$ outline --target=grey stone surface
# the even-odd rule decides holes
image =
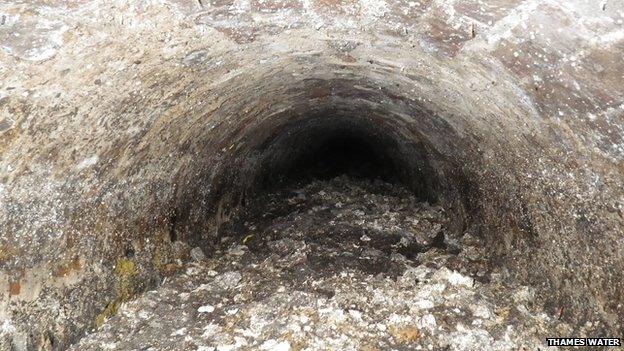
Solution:
[[[547,315],[539,304],[534,304],[529,287],[490,278],[499,268],[495,268],[481,276],[474,275],[487,252],[482,245],[473,247],[480,255],[472,260],[461,253],[455,254],[438,244],[421,246],[407,250],[403,243],[428,234],[431,222],[446,227],[448,221],[443,211],[419,202],[404,189],[394,186],[340,177],[327,181],[316,181],[293,193],[271,194],[233,218],[224,230],[229,239],[220,244],[213,257],[203,264],[186,264],[182,273],[125,305],[97,331],[80,340],[71,350],[285,350],[439,350],[460,351],[544,349],[544,337],[571,332],[572,326],[554,316]],[[242,240],[246,242],[244,255],[232,254],[232,247],[239,247]],[[400,261],[393,259],[398,252],[413,254]],[[397,226],[396,220],[420,222]],[[375,256],[365,256],[365,251],[377,251]],[[362,232],[370,239],[361,241]]]
[[[595,334],[621,333],[624,313],[624,130],[624,40],[622,3],[574,0],[416,1],[355,0],[269,1],[50,1],[0,2],[0,320],[0,349],[62,349],[115,312],[122,303],[179,270],[191,247],[201,246],[210,255],[218,227],[229,218],[235,205],[252,195],[260,180],[273,176],[265,169],[280,169],[292,157],[304,153],[324,132],[350,127],[370,136],[381,135],[380,146],[392,148],[405,178],[422,197],[435,198],[452,212],[453,226],[485,240],[491,265],[504,267],[505,278],[535,288],[537,302],[575,326],[590,324]]]
[[[197,247],[195,247],[190,251],[190,255],[193,260],[197,262],[199,262],[203,261],[206,257],[201,248]]]

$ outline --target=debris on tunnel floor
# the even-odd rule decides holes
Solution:
[[[160,286],[123,305],[103,326],[74,345],[73,350],[419,350],[531,350],[544,349],[544,338],[553,335],[568,335],[573,329],[555,316],[545,313],[535,301],[535,289],[505,281],[503,272],[487,263],[487,254],[476,238],[467,234],[454,244],[447,232],[448,218],[443,208],[419,201],[402,187],[374,180],[357,180],[343,176],[325,181],[316,181],[258,197],[223,227],[217,249],[207,256],[198,248],[193,250],[191,262],[184,263],[183,273],[165,280]]]

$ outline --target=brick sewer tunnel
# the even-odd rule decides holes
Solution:
[[[397,2],[364,0],[349,2],[317,1],[217,1],[0,3],[0,155],[0,349],[66,349],[90,333],[75,349],[130,349],[114,326],[128,326],[131,337],[148,344],[140,329],[182,337],[176,344],[152,344],[153,349],[198,349],[228,345],[234,348],[406,348],[431,345],[453,349],[502,349],[522,346],[517,338],[556,336],[622,336],[624,249],[624,75],[624,8],[617,2],[561,1],[443,1]],[[380,234],[404,235],[384,226],[385,216],[364,229],[376,208],[348,220],[355,209],[380,205],[398,217],[398,228],[414,214],[423,225],[443,211],[442,234],[434,242],[398,252]],[[321,301],[328,313],[311,316],[312,329],[280,334],[287,327],[271,325],[235,340],[235,327],[254,329],[246,323],[259,315],[258,309],[281,311],[282,306],[314,306]],[[354,280],[407,301],[404,310],[378,316],[367,303],[352,307]],[[343,248],[327,236],[297,238],[297,230],[323,231],[324,220],[352,247],[363,247],[354,255],[373,255],[372,264],[320,255],[314,249]],[[186,310],[157,312],[142,325],[128,316],[155,301],[165,307],[175,289],[188,299],[189,321],[167,322],[167,316],[186,316]],[[318,286],[284,273],[287,261],[264,267],[284,250],[293,261],[301,254]],[[341,312],[353,330],[377,327],[374,335],[317,330],[313,323],[330,324]],[[513,332],[474,326],[474,318],[491,315]],[[348,204],[338,218],[325,217],[314,208],[333,205]],[[263,230],[295,234],[255,243]],[[446,293],[463,298],[481,294],[489,298],[482,309],[479,301],[453,299]],[[269,283],[253,279],[275,273],[275,292]],[[259,288],[246,305],[238,293]],[[479,255],[470,260],[467,237],[472,240]],[[417,285],[399,285],[412,274],[419,276]],[[315,344],[312,335],[334,340],[335,344]],[[449,314],[463,302],[470,313]],[[298,332],[310,339],[307,345],[297,343]],[[380,283],[370,277],[396,282],[400,287]],[[262,222],[270,206],[272,223]],[[432,307],[422,301],[437,294]],[[292,326],[292,314],[279,319]],[[283,287],[291,298],[282,301]],[[523,325],[537,322],[535,331]],[[189,326],[202,325],[201,334]]]

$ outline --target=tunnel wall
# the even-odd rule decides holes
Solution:
[[[0,292],[0,347],[61,349],[114,313],[118,305],[177,271],[191,246],[202,246],[209,252],[218,228],[246,188],[253,188],[255,156],[263,156],[260,146],[283,126],[316,113],[339,110],[344,119],[364,113],[380,121],[379,133],[396,133],[399,142],[422,141],[440,184],[438,193],[466,225],[462,230],[482,236],[491,252],[491,264],[501,268],[507,277],[538,288],[540,299],[554,315],[564,307],[564,319],[591,324],[596,331],[621,331],[624,299],[624,144],[622,140],[624,120],[624,60],[623,7],[580,1],[493,1],[486,5],[471,1],[388,2],[379,0],[346,1],[224,1],[102,2],[0,3]]]

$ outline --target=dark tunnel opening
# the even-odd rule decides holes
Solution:
[[[360,179],[377,179],[392,183],[397,181],[396,168],[392,160],[392,156],[385,153],[393,151],[385,149],[380,150],[373,142],[364,136],[355,134],[347,129],[334,132],[327,140],[323,140],[319,145],[312,146],[310,151],[293,162],[281,177],[285,183],[300,182],[307,182],[317,179],[326,180],[343,175]]]
[[[218,247],[231,238],[242,241],[253,251],[263,249],[246,240],[252,231],[268,235],[261,242],[270,241],[274,234],[269,230],[275,223],[284,222],[290,227],[307,233],[320,232],[349,241],[351,236],[378,237],[379,242],[370,243],[371,249],[398,253],[411,260],[433,248],[455,255],[460,252],[459,239],[471,220],[465,214],[465,207],[454,179],[450,180],[445,177],[445,170],[455,166],[435,152],[427,139],[387,117],[363,110],[358,114],[311,114],[259,124],[248,130],[239,140],[246,140],[245,146],[235,150],[237,164],[225,170],[221,178],[231,185],[221,185],[219,189],[233,189],[224,193],[220,207],[230,216],[224,220],[212,245]],[[319,206],[329,212],[314,219],[321,223],[344,223],[336,228],[317,228],[299,215],[306,211],[314,213]],[[398,216],[400,222],[389,226],[382,224],[375,229],[359,227],[352,215],[361,215],[373,222],[385,223],[387,216]],[[420,218],[413,223],[408,220],[426,216],[428,221],[436,222],[434,228],[427,229],[419,224]],[[313,234],[305,239],[316,242]],[[254,223],[254,229],[249,230],[249,223]],[[409,233],[420,233],[411,238]]]
[[[224,237],[235,237],[242,241],[249,234],[249,230],[231,231],[235,227],[244,228],[243,222],[272,221],[299,209],[281,205],[293,201],[292,196],[316,187],[327,187],[342,192],[333,201],[339,205],[342,201],[336,199],[346,195],[355,201],[375,203],[375,199],[366,197],[374,194],[394,197],[394,203],[406,202],[401,206],[418,212],[421,205],[438,207],[445,213],[441,232],[435,232],[425,245],[417,244],[401,250],[412,257],[434,244],[439,248],[446,247],[457,253],[458,241],[464,233],[478,231],[481,217],[471,205],[476,201],[474,197],[466,197],[465,193],[472,190],[472,186],[466,186],[466,176],[458,162],[437,150],[439,141],[430,138],[422,129],[440,127],[423,118],[422,126],[414,128],[386,111],[348,106],[326,108],[301,112],[286,110],[258,123],[251,123],[229,135],[224,135],[219,144],[225,161],[213,174],[207,203],[211,204],[207,211],[209,225],[215,227],[213,239],[206,242],[198,238],[189,238],[194,245],[205,247],[210,251],[216,250]],[[443,125],[450,135],[456,135],[451,126]],[[331,199],[320,199],[325,205],[334,206],[327,203]],[[413,229],[408,225],[403,229],[408,232]],[[433,119],[439,118],[432,113],[428,118]]]
[[[238,158],[243,160],[236,172],[241,183],[247,184],[245,194],[252,196],[257,193],[276,190],[296,184],[305,184],[317,180],[327,180],[341,176],[346,176],[358,180],[381,181],[405,187],[419,199],[436,204],[448,189],[438,167],[434,167],[431,150],[426,141],[419,138],[397,125],[384,121],[384,117],[331,115],[307,116],[283,126],[260,126],[250,134],[259,135],[269,135],[250,145]],[[271,131],[266,133],[265,128]]]

